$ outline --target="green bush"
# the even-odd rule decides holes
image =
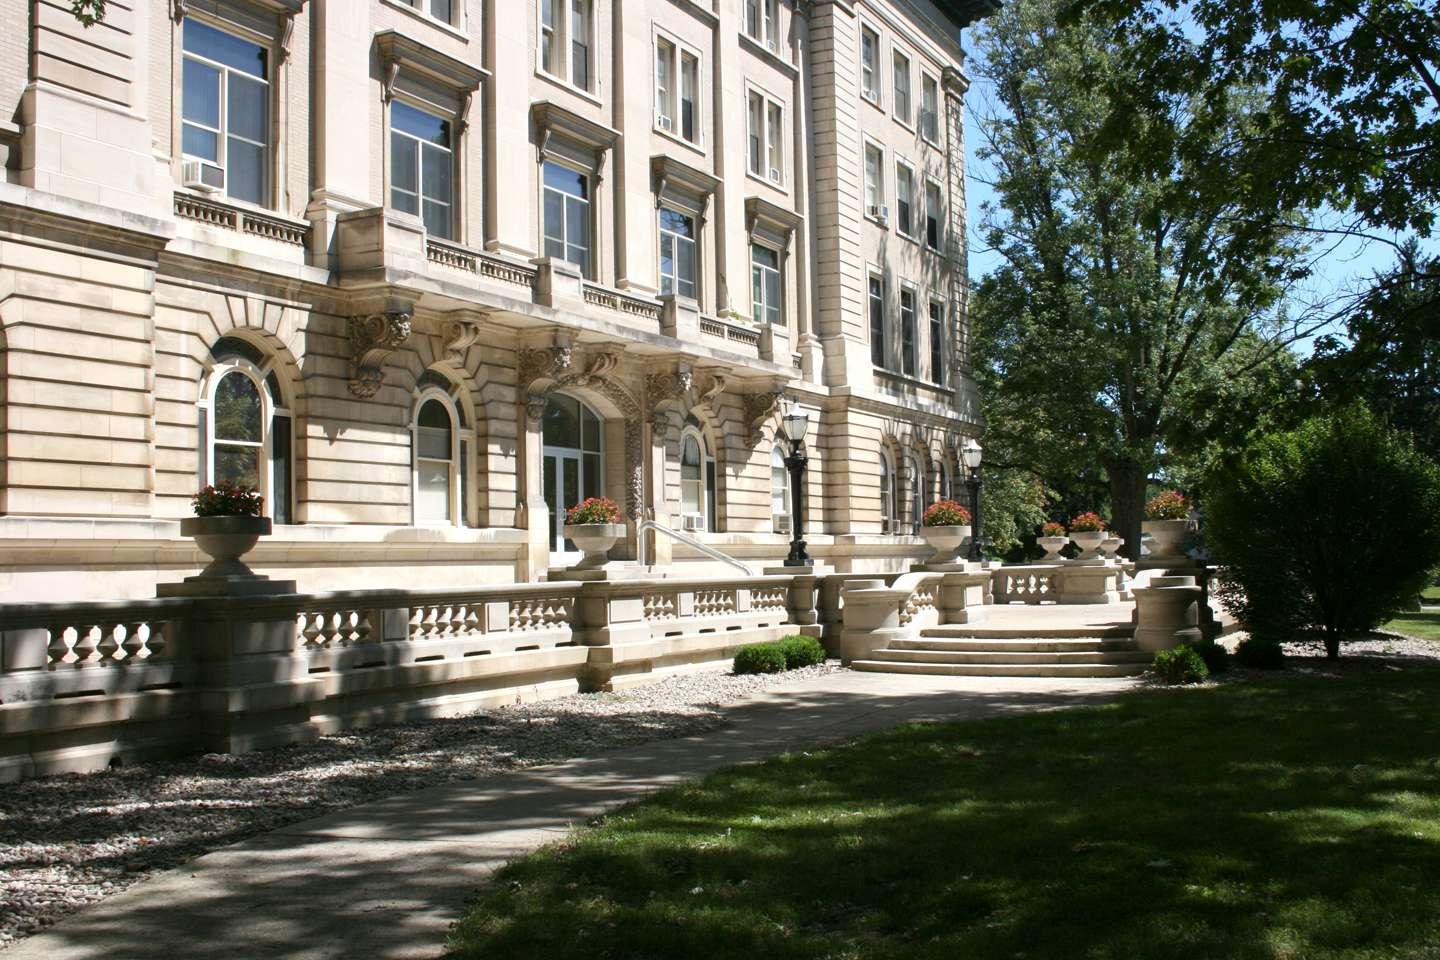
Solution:
[[[768,673],[777,673],[786,670],[786,656],[779,643],[770,642],[745,645],[738,649],[734,658],[733,669],[735,674]]]
[[[1426,585],[1440,561],[1440,469],[1360,404],[1305,421],[1294,431],[1268,435],[1252,444],[1238,461],[1213,472],[1208,485],[1207,541],[1223,572],[1216,596],[1256,639],[1277,642],[1315,631],[1323,635],[1327,656],[1337,657],[1342,639],[1370,631],[1395,614]]]
[[[822,663],[826,657],[825,649],[817,638],[804,635],[792,635],[781,638],[778,642],[785,659],[786,669],[794,669]]]
[[[1158,651],[1154,657],[1152,669],[1158,679],[1168,685],[1175,685],[1196,683],[1208,677],[1210,672],[1200,654],[1191,646],[1184,644],[1176,648]]]
[[[1204,662],[1210,674],[1224,673],[1229,669],[1228,654],[1224,647],[1212,641],[1193,645],[1195,650]]]
[[[1279,669],[1284,666],[1285,656],[1278,642],[1250,637],[1242,641],[1238,646],[1235,654],[1238,662],[1245,667],[1260,669]]]

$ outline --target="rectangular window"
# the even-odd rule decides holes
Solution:
[[[692,299],[697,299],[697,247],[694,218],[662,206],[659,212],[661,295],[677,294]]]
[[[752,316],[758,322],[764,322],[779,326],[782,322],[782,287],[778,252],[762,245],[752,244]]]
[[[909,58],[897,49],[893,53],[893,109],[897,119],[908,126],[912,123],[911,112],[910,84],[911,66]]]
[[[590,0],[571,0],[570,35],[571,61],[571,71],[570,82],[581,89],[590,90],[590,21],[589,10]]]
[[[878,34],[869,28],[861,26],[861,90],[864,97],[878,103],[881,96],[879,69],[879,54],[880,42]]]
[[[547,161],[544,165],[543,205],[544,209],[544,249],[546,257],[553,257],[576,264],[584,276],[591,277],[591,244],[589,184],[585,175],[568,167]]]
[[[760,12],[760,0],[745,0],[744,11],[744,29],[746,34],[754,40],[763,41],[763,36]]]
[[[910,290],[902,290],[900,295],[901,319],[902,371],[906,376],[914,376],[916,371],[916,334],[915,293]]]
[[[785,133],[783,104],[751,89],[747,98],[747,162],[749,172],[778,184],[783,182],[784,139]]]
[[[778,0],[763,0],[764,24],[764,42],[768,49],[778,52],[779,40],[779,31]]]
[[[938,83],[932,76],[922,74],[921,132],[925,139],[934,144],[938,144]]]
[[[867,143],[865,147],[864,181],[865,199],[868,216],[881,217],[881,209],[885,201],[885,195],[883,181],[883,154],[880,147]]]
[[[764,120],[765,98],[759,93],[751,91],[748,96],[748,133],[747,137],[748,153],[748,166],[749,172],[758,176],[763,175],[764,149]]]
[[[564,0],[541,0],[540,44],[541,48],[540,54],[541,68],[545,73],[558,74],[556,51],[558,27],[556,5]]]
[[[883,286],[881,277],[871,275],[868,282],[869,329],[870,333],[872,364],[876,367],[885,368],[885,332]]]
[[[591,0],[541,0],[539,11],[539,60],[541,72],[585,90],[590,90],[592,69],[591,58],[592,31]]]
[[[744,11],[744,30],[747,36],[773,51],[778,51],[778,0],[745,0]]]
[[[939,184],[927,181],[926,188],[926,244],[933,250],[940,251],[942,234],[941,230],[944,214],[944,200]]]
[[[896,194],[897,228],[900,233],[909,236],[914,236],[915,228],[913,207],[914,185],[913,172],[909,165],[901,161],[896,162]]]
[[[657,125],[662,130],[673,131],[675,126],[674,83],[675,46],[665,38],[656,38],[655,86]]]
[[[693,144],[699,142],[699,57],[693,53],[678,47],[676,43],[665,37],[656,37],[655,79],[656,125],[659,129],[676,134]]]
[[[430,235],[451,240],[453,233],[453,183],[454,169],[451,138],[451,122],[397,100],[390,104],[391,149],[391,207],[419,216]]]
[[[699,80],[699,62],[698,57],[683,51],[680,58],[680,134],[683,139],[692,143],[698,142],[699,136],[698,96]]]
[[[268,49],[215,28],[193,17],[187,17],[183,26],[182,105],[182,155],[223,171],[223,192],[230,197],[259,205],[268,205],[269,127],[270,87],[268,77]]]
[[[772,182],[781,183],[783,176],[783,109],[780,104],[772,101],[767,104],[767,153],[769,166],[768,177]]]
[[[427,11],[431,16],[448,24],[453,23],[453,0],[408,0],[410,6],[423,11]]]
[[[944,324],[944,307],[940,302],[932,300],[929,305],[930,369],[931,381],[942,386],[947,382],[944,358],[945,351]]]

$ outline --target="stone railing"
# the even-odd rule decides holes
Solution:
[[[992,573],[992,586],[995,604],[1021,603],[1034,605],[1052,603],[1065,604],[1099,604],[1120,602],[1128,592],[1128,562],[1067,561],[1053,564],[1028,564],[996,567]]]
[[[886,648],[891,642],[916,637],[920,629],[942,623],[942,614],[936,600],[942,590],[946,576],[965,576],[967,574],[905,573],[888,584],[883,579],[847,578],[839,592],[843,604],[842,623],[838,652],[845,662],[868,657],[874,650]]]
[[[642,298],[589,281],[585,281],[582,286],[584,302],[658,324],[661,318],[662,308],[658,301]]]
[[[217,200],[177,191],[174,195],[174,214],[178,217],[300,247],[307,246],[311,228],[307,221],[299,221],[273,214],[260,213]]]
[[[427,236],[425,246],[426,258],[430,263],[533,290],[538,272],[535,268],[454,243]]]
[[[741,344],[747,347],[759,349],[760,333],[752,328],[717,318],[700,315],[698,322],[702,334],[729,342]]]
[[[1059,601],[1060,567],[1041,565],[1017,565],[999,567],[992,575],[994,602],[1000,604],[1020,603],[1035,604]]]

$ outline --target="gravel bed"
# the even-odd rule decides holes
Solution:
[[[680,675],[622,694],[589,693],[455,717],[338,733],[307,744],[237,756],[213,754],[140,764],[88,775],[65,775],[0,786],[0,949],[140,880],[212,850],[286,824],[386,797],[655,740],[683,737],[715,729],[726,722],[719,707],[795,679],[816,678],[842,669],[834,662],[780,674],[739,676],[717,671]]]

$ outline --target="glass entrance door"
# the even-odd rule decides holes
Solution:
[[[603,438],[602,421],[590,408],[574,398],[561,394],[549,398],[543,422],[543,488],[550,517],[549,528],[552,562],[563,565],[579,558],[579,551],[562,533],[566,510],[587,498],[603,495]]]

